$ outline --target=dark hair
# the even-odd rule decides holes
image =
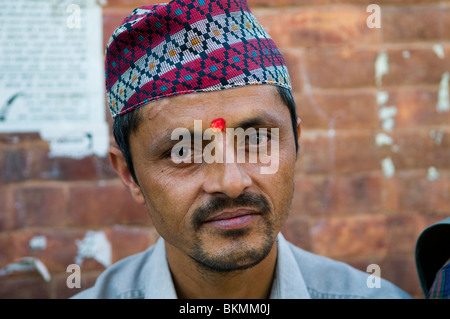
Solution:
[[[140,108],[131,112],[116,117],[113,124],[113,132],[116,142],[123,154],[130,172],[135,182],[138,184],[134,169],[129,143],[130,134],[136,133],[141,117]],[[296,154],[298,151],[298,143],[297,120],[296,107],[294,99],[290,90],[279,86],[276,86],[278,94],[284,103],[288,108],[290,113],[294,135]]]

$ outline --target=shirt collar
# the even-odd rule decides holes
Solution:
[[[167,260],[164,241],[162,237],[160,237],[155,245],[152,255],[149,259],[149,261],[146,265],[146,269],[145,273],[148,277],[144,280],[147,284],[145,290],[145,298],[150,299],[177,299],[177,297]]]
[[[300,270],[287,241],[280,233],[277,237],[277,246],[278,250],[277,259],[277,264],[270,297],[272,299],[309,299],[310,297]],[[147,274],[146,283],[153,283],[146,286],[145,297],[151,299],[176,299],[177,297],[166,256],[164,240],[160,237],[155,245],[153,253],[147,264],[145,273]]]
[[[272,287],[270,299],[310,299],[310,296],[307,290],[301,271],[288,243],[281,233],[280,233],[277,238],[278,251],[276,268],[274,281]]]

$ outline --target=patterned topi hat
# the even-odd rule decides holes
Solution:
[[[250,10],[245,0],[220,0],[216,1],[204,0],[174,0],[167,4],[146,6],[135,9],[132,13],[113,34],[107,45],[105,66],[106,74],[106,91],[110,110],[113,118],[131,111],[152,101],[171,96],[195,92],[215,91],[252,84],[272,84],[291,89],[289,76],[284,59],[273,41],[258,22]]]

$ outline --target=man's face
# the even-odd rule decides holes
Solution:
[[[271,249],[281,228],[287,217],[293,193],[293,180],[296,155],[291,120],[288,109],[277,94],[274,86],[264,85],[254,85],[214,92],[182,95],[151,103],[141,110],[142,119],[137,132],[130,136],[130,148],[137,178],[141,191],[154,225],[159,233],[166,241],[167,248],[176,254],[187,255],[205,267],[219,271],[243,269],[253,266],[265,258]],[[171,140],[171,133],[178,128],[185,128],[194,133],[194,120],[201,121],[204,132],[216,118],[224,118],[227,128],[267,128],[268,139],[260,139],[261,146],[265,145],[271,154],[271,161],[277,161],[278,169],[271,174],[261,174],[261,167],[270,164],[231,161],[200,163],[176,163],[171,157],[171,151],[180,140]],[[223,141],[223,153],[243,147],[248,151],[258,143],[258,139],[249,138],[251,145],[240,145],[226,140],[226,133],[222,131]],[[271,142],[270,131],[279,128],[278,152],[270,152]],[[212,141],[203,141],[203,147]],[[192,145],[195,139],[203,136],[192,137]]]

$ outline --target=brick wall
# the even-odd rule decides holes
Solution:
[[[249,0],[253,12],[275,41],[286,58],[294,87],[294,94],[303,123],[300,154],[295,181],[296,187],[291,216],[283,230],[285,237],[297,245],[314,252],[347,262],[365,271],[369,264],[376,263],[381,267],[381,276],[390,280],[414,296],[422,298],[415,267],[414,250],[417,237],[425,227],[450,214],[450,115],[445,97],[450,69],[450,1],[414,0],[403,1],[397,0],[374,1],[366,0]],[[74,263],[79,250],[78,245],[90,231],[102,231],[111,245],[113,262],[144,249],[158,237],[144,208],[135,204],[111,168],[108,159],[92,156],[78,160],[67,158],[50,158],[48,146],[37,134],[0,134],[0,268],[27,256],[37,258],[45,264],[52,277],[48,283],[35,271],[22,271],[0,278],[0,298],[67,298],[81,289],[66,288],[67,266]],[[124,17],[136,7],[159,1],[109,0],[103,11],[105,43]],[[85,258],[81,266],[82,289],[89,287],[105,266],[92,258]],[[381,28],[368,28],[366,7],[373,2],[381,5]],[[45,245],[34,245],[39,238],[45,238]]]

